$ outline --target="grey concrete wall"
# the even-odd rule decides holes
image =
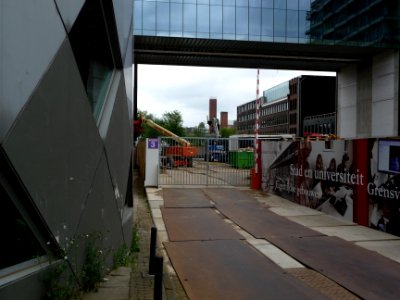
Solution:
[[[338,110],[337,114],[338,122],[338,136],[345,138],[362,138],[373,137],[394,136],[398,135],[398,126],[399,122],[398,118],[399,86],[399,51],[388,50],[374,57],[369,61],[365,61],[361,64],[348,66],[344,68],[337,73],[338,81]]]
[[[371,137],[392,136],[398,135],[398,114],[399,96],[398,92],[399,86],[399,51],[387,51],[373,58],[372,67],[372,126]]]

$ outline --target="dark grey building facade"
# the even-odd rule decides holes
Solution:
[[[45,0],[38,1],[6,0],[0,4],[0,188],[1,199],[0,218],[2,236],[0,254],[0,299],[43,299],[48,291],[45,278],[55,266],[65,264],[67,273],[77,276],[85,262],[85,253],[90,241],[95,242],[95,247],[102,253],[113,253],[124,244],[129,244],[132,236],[132,195],[131,191],[132,123],[132,2],[119,0],[77,0],[73,1]],[[104,258],[104,267],[112,267],[112,254]]]
[[[259,134],[293,134],[294,136],[301,137],[311,133],[332,134],[336,134],[336,77],[332,76],[319,76],[303,75],[282,83],[267,90],[263,91],[263,95],[260,99],[259,122]],[[256,116],[256,101],[254,100],[237,107],[237,134],[254,134]]]

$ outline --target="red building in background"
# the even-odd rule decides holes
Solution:
[[[220,112],[220,122],[221,128],[224,128],[228,127],[228,112]]]

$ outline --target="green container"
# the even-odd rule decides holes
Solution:
[[[254,165],[254,155],[253,151],[242,151],[238,150],[240,151],[231,151],[229,154],[229,161],[231,166],[235,168],[244,169],[252,168]]]

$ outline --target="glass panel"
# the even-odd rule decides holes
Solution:
[[[236,0],[236,5],[237,7],[241,7],[245,6],[248,7],[249,5],[248,0]]]
[[[235,0],[223,0],[223,6],[235,6]]]
[[[228,33],[233,34],[235,33],[235,7],[223,7],[223,32],[224,34]]]
[[[286,29],[286,10],[279,10],[275,9],[274,12],[274,38],[281,37],[285,37]]]
[[[171,28],[171,32],[182,32],[183,26],[183,10],[182,12],[183,5],[179,3],[171,3],[171,22],[170,24]]]
[[[237,8],[236,9],[236,34],[243,35],[243,34],[247,35],[248,33],[248,8],[246,7],[239,7]]]
[[[262,7],[265,8],[273,8],[273,0],[262,0]]]
[[[134,24],[134,30],[138,30],[142,29],[142,1],[135,1],[134,6],[134,20],[133,18]]]
[[[210,27],[210,23],[209,6],[207,5],[198,5],[197,16],[197,31],[203,33],[209,33]]]
[[[311,6],[310,5],[310,0],[299,0],[299,10],[304,10],[309,11]]]
[[[222,0],[210,0],[210,5],[222,5]]]
[[[271,9],[262,9],[262,27],[261,32],[262,36],[274,37],[273,36],[273,10]]]
[[[210,32],[213,33],[222,33],[222,6],[211,6],[210,13]]]
[[[290,0],[288,1],[287,2],[287,9],[298,10],[298,0]]]
[[[277,9],[286,9],[286,0],[274,0],[274,8]]]
[[[92,60],[89,69],[89,75],[87,83],[87,91],[89,98],[90,105],[91,105],[94,116],[97,120],[100,115],[107,92],[112,75],[113,69],[108,66],[101,61],[97,60]]]
[[[250,8],[249,15],[249,34],[252,35],[261,35],[261,10],[257,8]]]
[[[252,7],[261,7],[261,0],[249,0],[249,6]]]
[[[157,4],[157,30],[160,31],[165,31],[169,32],[169,3],[159,2]]]
[[[309,37],[306,34],[306,33],[309,28],[309,20],[308,22],[306,18],[307,16],[307,12],[305,11],[299,11],[299,37],[305,39]]]
[[[187,33],[195,33],[196,29],[196,5],[190,4],[184,4],[184,32]]]
[[[144,2],[143,5],[143,16],[145,16],[145,18],[143,20],[143,29],[148,30],[155,30],[156,28],[156,16],[155,12],[156,8],[155,2]]]
[[[287,32],[286,36],[291,38],[296,37],[297,39],[298,35],[298,28],[299,24],[298,19],[298,11],[288,10],[287,10]]]
[[[0,225],[2,229],[2,244],[0,248],[0,270],[17,264],[26,261],[43,256],[45,252],[35,237],[32,231],[2,186],[0,184]]]
[[[204,4],[209,5],[209,0],[198,0],[197,3],[198,4]]]

